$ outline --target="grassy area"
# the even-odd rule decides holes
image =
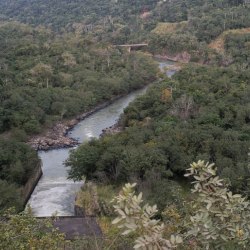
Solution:
[[[118,189],[110,185],[97,185],[91,182],[87,182],[78,193],[77,196],[76,202],[75,204],[79,207],[83,209],[86,216],[112,215],[113,214],[113,210],[112,206],[111,201],[115,196],[118,192]]]
[[[180,30],[184,29],[187,25],[187,22],[185,21],[181,22],[172,23],[166,22],[159,22],[154,30],[152,30],[152,33],[159,34],[159,35],[169,33],[173,33],[179,30]]]
[[[243,34],[250,33],[250,27],[248,28],[236,29],[224,31],[224,32],[209,44],[209,47],[216,50],[216,51],[220,53],[224,53],[224,47],[225,37],[230,34]]]

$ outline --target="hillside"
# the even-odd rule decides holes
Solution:
[[[39,25],[50,27],[56,31],[61,32],[77,30],[86,33],[96,33],[100,32],[99,28],[101,28],[102,39],[108,39],[104,32],[113,33],[119,33],[119,39],[136,39],[146,35],[148,31],[153,30],[158,22],[177,22],[188,21],[188,28],[186,31],[190,32],[197,37],[199,41],[204,41],[209,42],[225,30],[229,29],[249,27],[250,22],[249,17],[249,5],[243,1],[232,1],[228,0],[216,1],[209,1],[209,5],[206,1],[198,0],[185,0],[169,1],[147,0],[137,0],[133,2],[133,6],[130,5],[130,1],[126,0],[99,0],[94,2],[87,0],[82,1],[76,0],[69,1],[65,0],[61,1],[51,1],[11,0],[13,1],[0,0],[0,17],[4,20],[12,19],[38,26]]]
[[[226,52],[225,51],[225,41],[227,37],[227,36],[232,35],[238,36],[239,35],[245,35],[249,33],[250,33],[250,28],[242,28],[244,29],[239,29],[229,30],[225,31],[219,36],[208,45],[210,49],[211,48],[214,49],[219,52],[222,53]]]
[[[26,144],[30,138],[44,134],[49,130],[52,137],[56,137],[54,124],[62,124],[104,103],[153,83],[145,95],[138,98],[125,109],[117,125],[119,133],[105,135],[98,139],[93,139],[70,151],[69,157],[65,162],[70,180],[85,180],[87,184],[79,191],[77,205],[90,212],[91,216],[96,216],[105,235],[104,239],[79,239],[72,243],[76,249],[94,249],[105,241],[108,250],[132,249],[142,231],[133,231],[137,226],[134,219],[126,221],[124,228],[129,227],[127,236],[121,237],[121,231],[110,222],[120,213],[119,222],[125,220],[135,207],[137,218],[147,221],[143,224],[156,226],[156,233],[142,239],[143,245],[153,235],[162,237],[159,246],[157,239],[153,242],[155,249],[160,250],[167,236],[172,238],[170,250],[181,242],[177,235],[185,235],[183,249],[249,249],[249,221],[250,173],[249,168],[250,122],[250,3],[246,0],[95,0],[0,0],[0,249],[64,249],[64,237],[51,230],[51,224],[33,218],[31,214],[17,213],[23,209],[21,190],[35,169],[41,162],[36,151]],[[154,55],[162,59],[170,58],[182,62],[181,69],[171,79],[158,70]],[[116,199],[122,208],[122,212],[110,203],[121,187],[127,182],[136,183],[138,187],[127,185]],[[195,191],[190,192],[190,180],[183,177],[188,167],[196,180]],[[130,51],[115,45],[148,43],[144,48],[134,48]],[[203,162],[215,163],[217,168],[213,169]],[[143,202],[141,195],[135,196],[136,191],[144,191]],[[130,196],[129,204],[131,211],[126,207],[125,200]],[[149,208],[147,204],[158,204],[158,210],[153,206]],[[224,221],[229,225],[225,235]],[[190,230],[187,236],[187,223]]]
[[[51,127],[58,121],[63,121],[90,110],[96,106],[117,96],[126,94],[145,85],[156,79],[157,68],[151,58],[142,54],[122,52],[104,43],[96,44],[94,39],[72,34],[57,35],[48,29],[40,27],[34,28],[28,25],[17,22],[1,22],[0,29],[0,99],[1,103],[0,110],[0,137],[1,145],[8,144],[8,155],[2,146],[0,150],[0,183],[3,190],[11,189],[0,197],[0,208],[2,209],[18,203],[20,209],[19,199],[12,198],[19,195],[19,189],[32,173],[37,164],[32,164],[38,157],[34,150],[24,144],[32,135],[40,133]]]
[[[150,52],[154,54],[170,55],[174,57],[179,54],[188,53],[188,60],[210,64],[216,63],[220,65],[228,64],[228,59],[219,57],[209,44],[227,30],[242,29],[250,27],[249,4],[244,1],[231,1],[229,0],[215,1],[190,0],[164,1],[152,0],[134,1],[133,6],[130,6],[130,1],[126,0],[108,0],[91,2],[87,0],[81,1],[77,0],[67,1],[48,1],[14,0],[12,1],[0,0],[0,18],[3,20],[15,20],[37,26],[41,25],[51,29],[57,33],[73,32],[76,34],[80,34],[93,37],[99,41],[115,44],[149,42]]]

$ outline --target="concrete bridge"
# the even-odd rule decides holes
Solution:
[[[143,47],[148,46],[148,43],[139,43],[137,44],[129,44],[115,45],[113,46],[116,47],[127,48],[127,49],[130,54],[131,50],[131,49],[135,48],[139,48]]]

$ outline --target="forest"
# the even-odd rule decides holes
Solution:
[[[250,133],[250,116],[249,101],[250,89],[248,83],[249,73],[245,71],[245,74],[230,70],[204,66],[190,66],[175,75],[173,79],[156,84],[143,96],[138,99],[126,108],[120,122],[125,129],[122,133],[112,136],[106,136],[99,140],[94,140],[87,144],[80,146],[78,150],[72,152],[67,162],[70,167],[69,177],[78,180],[85,175],[88,179],[115,185],[136,180],[143,186],[161,186],[167,179],[183,175],[189,163],[200,159],[216,163],[220,175],[229,181],[235,191],[248,193],[249,178],[248,157]],[[157,199],[166,201],[164,192],[158,192]]]
[[[33,170],[37,165],[32,162],[30,154],[39,160],[36,155],[25,143],[31,135],[37,134],[50,127],[57,121],[67,119],[89,110],[99,104],[111,99],[115,96],[123,95],[154,81],[157,70],[155,63],[151,58],[140,53],[128,53],[101,43],[97,45],[93,39],[71,34],[57,35],[44,28],[33,28],[27,25],[16,22],[3,22],[0,28],[0,52],[1,56],[0,87],[0,98],[1,102],[0,113],[0,128],[2,145],[8,142],[8,155],[5,147],[1,147],[0,167],[1,177],[4,187],[10,185],[12,189],[25,183],[25,181],[19,182],[18,179],[22,179],[25,174],[26,181]],[[21,155],[15,147],[15,142],[19,144],[20,150],[24,150],[25,156]],[[28,167],[21,157],[28,157],[26,161],[31,160]],[[8,206],[4,199],[0,208]],[[14,169],[7,171],[6,168]]]
[[[65,163],[70,179],[79,180],[86,179],[86,184],[79,194],[81,207],[93,211],[106,235],[107,249],[132,249],[138,233],[135,229],[127,228],[129,236],[120,239],[121,232],[111,222],[121,210],[127,212],[120,199],[132,204],[130,199],[135,195],[138,202],[136,206],[145,218],[146,204],[157,205],[157,211],[152,207],[146,208],[153,213],[147,220],[158,219],[167,225],[163,231],[156,231],[165,238],[159,238],[160,244],[168,244],[169,249],[174,249],[182,240],[177,237],[167,243],[163,240],[172,234],[188,239],[179,249],[218,249],[247,249],[250,228],[241,221],[250,214],[244,200],[230,201],[230,191],[248,199],[250,195],[250,171],[249,166],[250,130],[250,74],[249,70],[250,56],[250,8],[248,0],[179,0],[173,1],[143,0],[137,1],[121,0],[84,1],[74,0],[51,1],[45,0],[0,0],[0,211],[10,218],[9,222],[0,221],[1,241],[9,244],[10,249],[38,249],[48,245],[51,249],[58,249],[58,242],[63,242],[63,237],[55,232],[49,233],[50,225],[41,223],[25,213],[18,214],[8,209],[14,207],[18,212],[24,208],[20,190],[36,167],[41,164],[37,152],[25,143],[31,136],[43,133],[57,122],[73,118],[116,96],[122,96],[153,82],[146,94],[138,98],[125,109],[118,122],[122,132],[115,134],[109,134],[84,144],[72,151]],[[212,233],[214,226],[209,232],[182,234],[208,223],[201,220],[210,216],[219,206],[216,202],[222,204],[224,211],[243,211],[235,225],[227,224],[229,228],[235,227],[234,236],[224,231],[223,226],[212,218],[207,225],[216,225],[216,236]],[[159,72],[154,56],[177,60],[181,69],[171,79]],[[209,181],[205,185],[212,188],[210,181],[214,181],[215,188],[213,200],[203,185],[191,192],[191,176],[198,182]],[[148,42],[148,47],[130,53],[113,45]],[[220,200],[214,201],[217,192],[226,192],[227,203],[237,207],[230,208]],[[24,236],[12,243],[13,234],[18,234],[25,229],[32,241]],[[186,225],[180,224],[190,215],[198,216]],[[87,242],[78,242],[81,246],[90,249],[97,249]],[[199,160],[216,164],[216,175],[210,165],[202,164]],[[128,185],[116,196],[125,183],[137,183],[136,187]],[[136,192],[143,192],[144,202],[140,203],[140,195],[136,196]],[[184,175],[192,162],[191,168],[188,180]],[[117,201],[115,210],[110,203],[112,199]],[[220,177],[223,181],[224,191],[220,190]],[[126,218],[118,216],[118,224],[123,222]],[[146,244],[147,234],[143,242],[139,240],[137,244]],[[40,236],[38,228],[46,228]],[[232,218],[230,214],[216,215]],[[128,227],[130,219],[121,226]],[[47,237],[55,237],[50,242]],[[90,200],[94,196],[98,201]],[[213,239],[206,239],[204,235]]]
[[[154,54],[161,54],[174,55],[188,50],[192,60],[207,63],[228,64],[228,58],[222,54],[215,51],[211,51],[208,45],[221,34],[225,31],[230,30],[247,28],[250,26],[249,7],[248,1],[244,0],[222,0],[218,1],[190,0],[165,1],[153,0],[139,0],[133,1],[132,7],[129,0],[105,0],[92,2],[88,0],[81,1],[77,0],[70,1],[66,0],[60,1],[32,1],[16,0],[10,1],[2,0],[0,3],[0,20],[16,20],[25,23],[37,26],[45,26],[61,34],[69,32],[93,36],[101,42],[105,41],[114,44],[119,44],[131,42],[148,41],[150,45],[150,52]],[[178,27],[167,29],[176,23]],[[168,27],[160,29],[162,25]]]

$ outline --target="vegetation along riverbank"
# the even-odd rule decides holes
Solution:
[[[2,156],[1,161],[1,183],[3,192],[2,199],[2,208],[9,207],[9,204],[15,204],[19,200],[13,197],[20,196],[15,190],[26,182],[20,181],[22,174],[27,180],[36,164],[27,172],[24,159],[28,160],[32,151],[23,144],[30,138],[34,138],[31,143],[35,149],[47,149],[53,147],[63,146],[67,144],[76,144],[77,142],[65,137],[65,133],[77,120],[71,121],[66,125],[61,121],[75,117],[81,113],[91,110],[100,103],[105,103],[114,98],[141,87],[155,79],[156,67],[149,57],[135,53],[128,53],[107,47],[104,43],[94,44],[93,38],[89,40],[83,37],[53,34],[49,29],[35,28],[15,22],[2,22],[0,29],[1,37],[2,64],[1,77],[1,115],[0,119],[1,141],[4,146],[8,142],[8,147],[1,147]],[[44,131],[52,126],[46,137],[38,138],[33,135]],[[20,148],[27,148],[27,152],[23,151],[23,155],[18,154],[13,146],[18,144]],[[8,152],[4,153],[7,148]]]
[[[102,239],[80,239],[70,243],[81,249],[131,249],[135,248],[182,249],[249,249],[249,181],[250,175],[248,154],[250,146],[250,76],[249,69],[250,47],[250,8],[248,0],[183,0],[170,1],[148,0],[134,1],[132,6],[130,0],[60,1],[0,0],[0,211],[10,219],[0,221],[0,249],[61,249],[65,238],[28,214],[17,214],[8,210],[14,206],[19,212],[22,207],[21,190],[40,161],[36,149],[47,149],[56,145],[77,144],[65,136],[68,130],[79,121],[72,118],[85,114],[99,105],[140,88],[161,78],[160,82],[149,88],[146,94],[138,98],[126,108],[119,121],[119,133],[106,135],[83,144],[71,152],[65,163],[71,180],[86,180],[86,184],[79,193],[77,204],[96,216],[104,234]],[[147,53],[164,56],[182,62],[182,67],[170,80],[162,74]],[[130,44],[143,44],[143,47],[127,49]],[[193,178],[197,181],[190,192],[190,183]],[[153,230],[146,228],[142,225],[153,225]],[[139,213],[144,224],[137,221]],[[189,176],[185,182],[183,176],[186,172]],[[117,227],[117,223],[126,230],[122,231]],[[32,147],[26,144],[32,138]],[[206,161],[215,163],[216,169]]]

